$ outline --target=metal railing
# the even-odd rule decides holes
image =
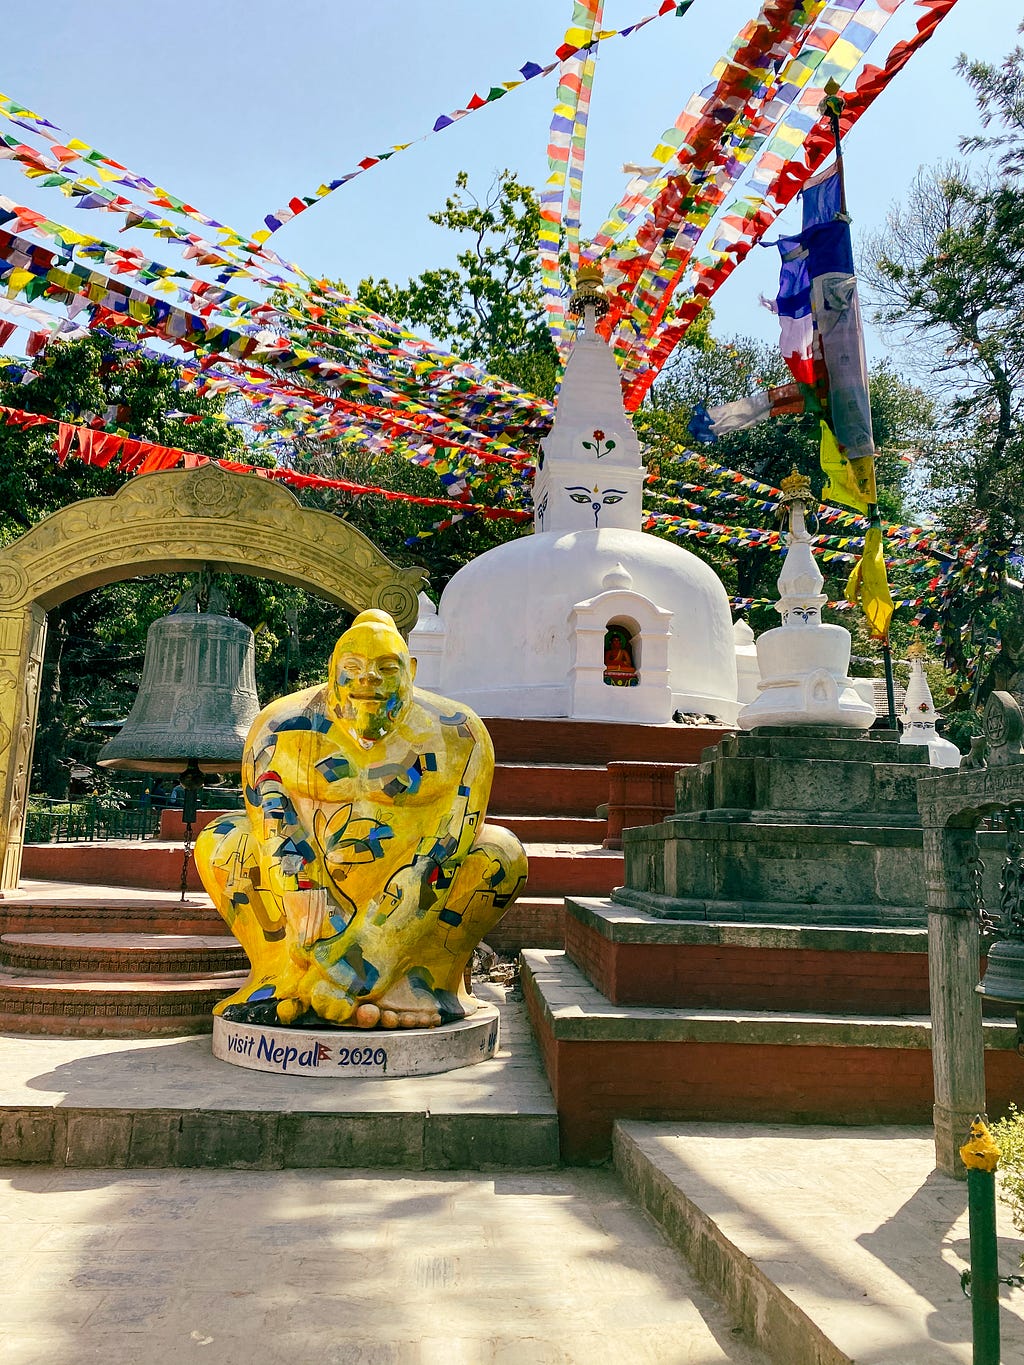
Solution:
[[[96,797],[82,801],[56,804],[44,809],[30,809],[26,817],[25,843],[77,842],[115,840],[140,840],[154,837],[159,827],[159,810],[149,807],[132,807],[124,809]]]

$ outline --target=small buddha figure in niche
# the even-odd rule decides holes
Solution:
[[[639,678],[634,662],[631,643],[627,629],[620,626],[609,626],[605,636],[604,663],[604,683],[614,686],[638,686]]]
[[[477,1007],[462,978],[473,949],[515,898],[526,879],[524,848],[510,831],[484,823],[494,766],[493,747],[480,719],[465,707],[414,688],[415,664],[390,615],[366,610],[336,643],[327,683],[271,702],[258,716],[247,738],[242,775],[245,810],[209,825],[196,840],[195,859],[207,891],[250,959],[248,982],[214,1010],[240,1022],[309,1025],[319,1021],[355,1028],[431,1027],[463,1017]]]

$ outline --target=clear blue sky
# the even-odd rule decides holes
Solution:
[[[255,230],[265,213],[353,167],[361,157],[418,136],[477,91],[514,77],[524,61],[547,62],[563,37],[571,0],[288,0],[180,0],[172,4],[122,0],[42,0],[7,14],[0,90],[239,230]],[[506,165],[537,187],[547,175],[545,148],[555,81],[549,77],[529,84],[354,181],[278,233],[275,248],[307,269],[354,283],[367,274],[404,278],[452,257],[455,242],[426,221],[462,168],[480,190]],[[973,99],[951,68],[959,51],[997,61],[1013,46],[1023,9],[1015,0],[960,0],[935,36],[853,130],[847,145],[848,185],[856,232],[877,227],[921,166],[956,154],[958,135],[977,126]],[[643,161],[742,24],[757,12],[757,0],[696,0],[685,18],[661,18],[631,38],[602,44],[592,108],[583,209],[583,234],[595,230],[623,188],[622,162]],[[756,250],[716,297],[717,334],[751,333],[775,340],[775,322],[756,301],[775,290],[776,254]],[[0,161],[0,191],[81,229],[110,237],[114,218],[78,210],[57,192],[35,190],[10,162]],[[656,8],[655,0],[606,0],[605,25],[619,28]],[[921,12],[908,0],[874,49],[875,59],[897,37],[907,36]],[[133,234],[144,250],[160,253],[150,234]]]

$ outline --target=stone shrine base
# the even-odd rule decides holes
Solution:
[[[408,1077],[444,1073],[487,1060],[495,1055],[499,1036],[499,1015],[495,1005],[483,1005],[468,1018],[432,1029],[379,1030],[291,1028],[244,1024],[216,1016],[213,1022],[213,1055],[218,1059],[249,1070],[314,1078],[365,1078]]]

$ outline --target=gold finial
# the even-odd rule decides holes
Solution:
[[[923,661],[928,657],[926,648],[922,642],[915,641],[908,646],[906,653],[908,660],[919,660]]]
[[[995,1172],[1002,1151],[992,1137],[991,1132],[979,1114],[971,1126],[968,1140],[959,1150],[962,1161],[970,1169],[977,1169],[990,1172]]]
[[[811,493],[811,481],[809,477],[800,474],[794,466],[791,474],[782,480],[780,485],[783,495],[781,501],[786,504],[798,501],[808,503],[812,502]]]
[[[600,265],[595,261],[582,261],[576,273],[576,286],[569,300],[568,311],[573,316],[583,316],[586,305],[595,308],[595,316],[600,319],[608,310],[609,305],[603,286],[603,273]]]

